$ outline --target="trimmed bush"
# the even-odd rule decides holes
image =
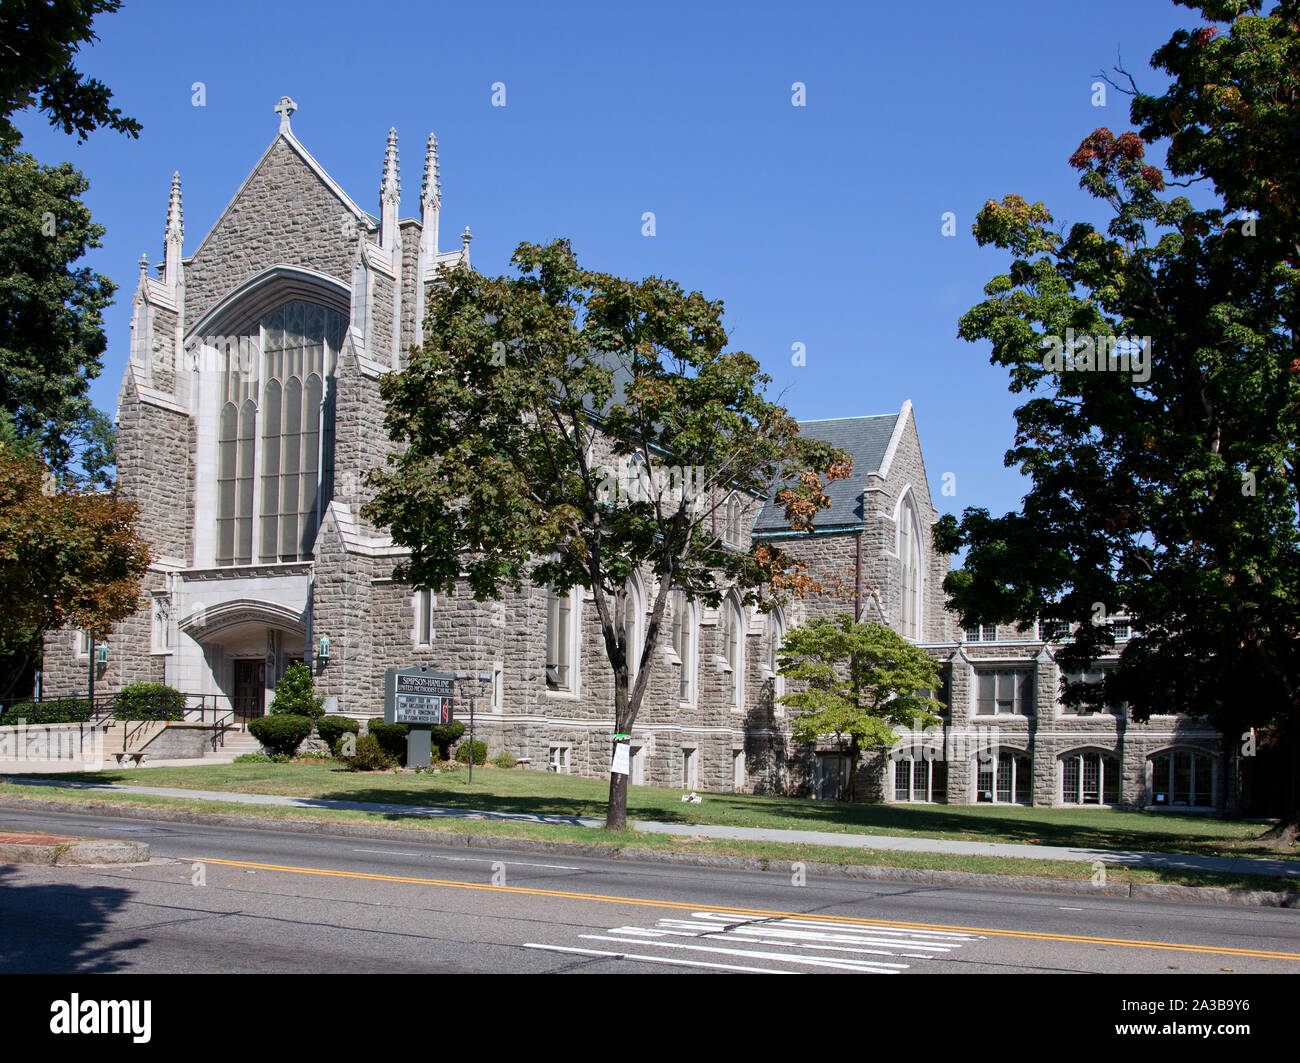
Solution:
[[[261,744],[273,755],[292,756],[311,731],[313,720],[304,716],[282,714],[275,716],[267,716],[254,719],[249,722],[248,729]]]
[[[0,715],[0,726],[16,726],[20,719],[28,724],[37,725],[64,723],[84,723],[91,717],[92,709],[88,700],[64,699],[60,701],[47,701],[41,702],[27,701],[16,703],[4,709]]]
[[[334,750],[338,741],[347,733],[358,734],[360,729],[359,723],[351,718],[339,716],[322,716],[316,722],[316,732],[330,750]]]
[[[316,719],[324,715],[323,698],[315,696],[312,675],[309,666],[301,661],[294,661],[287,669],[276,685],[274,696],[268,710],[268,715],[296,715]]]
[[[375,738],[387,755],[393,758],[399,763],[405,763],[409,726],[405,724],[383,724],[382,719],[378,722],[371,722],[368,727],[368,733]]]
[[[366,734],[357,738],[354,756],[342,758],[350,771],[374,771],[391,769],[397,761],[385,749],[373,734]]]
[[[157,720],[178,721],[184,719],[185,695],[169,686],[161,683],[135,683],[124,688],[113,697],[114,715],[117,720]]]
[[[437,750],[437,756],[440,761],[451,760],[450,747],[464,735],[466,728],[462,722],[454,721],[447,725],[439,725],[431,727],[431,742]]]
[[[233,763],[269,763],[273,762],[271,757],[263,753],[247,753],[235,757]]]
[[[487,746],[484,741],[475,740],[472,744],[475,765],[482,765],[486,763]],[[471,742],[466,741],[461,743],[456,752],[455,758],[457,762],[469,764]]]
[[[497,757],[493,759],[493,764],[500,768],[509,769],[516,767],[518,762],[515,756],[508,751],[503,751]]]

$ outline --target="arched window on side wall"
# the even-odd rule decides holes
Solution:
[[[672,647],[679,661],[679,681],[678,688],[679,702],[693,704],[696,698],[697,654],[697,614],[694,606],[681,591],[674,591],[672,598],[672,622],[671,635]]]
[[[900,558],[901,586],[900,632],[905,638],[920,639],[922,620],[922,548],[919,519],[912,494],[910,491],[900,504],[898,553]]]

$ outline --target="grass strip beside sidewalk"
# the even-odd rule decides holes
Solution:
[[[1003,805],[848,804],[774,795],[705,792],[703,804],[683,804],[680,789],[631,785],[628,798],[628,818],[663,822],[917,837],[982,842],[1002,842],[1084,848],[1180,853],[1208,856],[1300,859],[1300,852],[1278,852],[1258,842],[1266,824],[1183,814],[1092,808],[1049,808]],[[476,768],[472,787],[464,767],[436,774],[350,773],[332,762],[241,763],[99,771],[48,777],[94,783],[112,783],[480,810],[490,812],[605,817],[608,788],[607,780],[518,769]]]
[[[161,810],[242,817],[270,823],[379,826],[422,835],[435,842],[438,835],[522,839],[580,845],[594,850],[593,854],[638,851],[674,852],[771,861],[799,861],[845,866],[884,867],[1054,879],[1076,879],[1082,884],[1092,881],[1093,869],[1091,863],[833,847],[785,843],[707,839],[627,831],[614,834],[585,827],[485,820],[408,818],[399,814],[249,805],[210,800],[122,794],[7,783],[0,784],[0,797],[53,803],[75,807],[132,809],[145,812]],[[1295,880],[1269,876],[1106,865],[1107,883],[1138,883],[1288,892],[1296,889]]]

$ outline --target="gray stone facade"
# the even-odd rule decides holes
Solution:
[[[118,400],[118,467],[122,490],[141,505],[143,531],[156,551],[137,612],[109,633],[109,661],[96,672],[97,691],[108,693],[135,681],[159,681],[260,714],[290,661],[309,661],[320,693],[337,700],[338,711],[362,719],[381,715],[385,670],[419,664],[495,675],[492,694],[476,711],[476,729],[493,754],[505,749],[532,764],[597,777],[608,771],[613,729],[613,683],[591,601],[577,601],[572,675],[565,690],[547,686],[546,591],[530,587],[499,602],[477,603],[465,591],[434,597],[426,642],[418,593],[392,579],[401,554],[384,532],[361,519],[365,474],[389,454],[378,384],[420,340],[423,309],[438,266],[468,261],[470,233],[450,252],[437,248],[441,200],[435,141],[429,140],[418,218],[400,219],[396,135],[389,136],[378,217],[358,208],[294,137],[286,98],[278,133],[213,228],[186,259],[179,176],[172,183],[162,264],[143,263],[135,297],[131,353]],[[949,560],[929,548],[936,515],[910,401],[898,413],[804,424],[805,432],[852,446],[857,459],[852,479],[834,485],[834,504],[807,534],[792,534],[772,504],[746,502],[746,528],[801,559],[826,592],[789,603],[779,615],[742,609],[741,704],[734,704],[717,608],[691,607],[694,677],[687,700],[679,697],[681,664],[664,634],[633,738],[633,783],[778,793],[824,789],[829,756],[794,742],[769,661],[781,631],[816,616],[846,611],[891,625],[950,666],[952,700],[943,733],[989,727],[973,710],[973,683],[982,661],[1014,660],[1033,672],[1037,712],[997,717],[999,745],[1027,756],[1032,804],[1061,803],[1061,755],[1085,747],[1115,758],[1125,805],[1149,802],[1153,754],[1174,747],[1216,752],[1218,738],[1175,717],[1141,726],[1113,716],[1065,717],[1055,707],[1056,667],[1038,642],[1010,639],[965,645],[941,591]],[[334,314],[347,325],[340,343],[325,348],[324,392],[316,416],[319,461],[309,554],[286,553],[272,530],[285,509],[275,423],[269,419],[270,346],[285,339],[268,316],[296,302]],[[77,633],[63,630],[45,642],[43,694],[85,692],[90,661],[76,652]],[[879,756],[863,767],[859,795],[898,801],[894,764]],[[947,766],[946,801],[977,801],[978,763],[966,755]],[[250,557],[238,562],[220,558],[222,513],[247,529]],[[242,336],[252,356],[235,371],[226,344]],[[246,409],[252,420],[248,432],[224,425]]]

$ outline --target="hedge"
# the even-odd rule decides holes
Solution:
[[[119,720],[158,720],[179,721],[184,719],[185,695],[164,683],[136,683],[123,688],[113,697],[114,717]]]
[[[28,724],[37,725],[86,722],[92,714],[90,701],[75,699],[62,699],[42,702],[28,701],[18,702],[0,711],[0,726],[14,726],[21,720]]]
[[[395,758],[385,750],[378,739],[372,734],[359,736],[356,742],[355,750],[352,756],[342,758],[349,771],[368,771],[385,770],[393,767],[396,762]]]
[[[378,722],[372,721],[368,726],[368,733],[375,737],[381,747],[387,755],[393,757],[398,763],[405,764],[409,726],[405,724],[389,724],[382,722],[382,717]]]
[[[268,751],[276,755],[292,756],[311,731],[313,721],[309,717],[285,714],[274,716],[267,716],[254,719],[249,722],[248,729]]]
[[[323,716],[316,720],[316,729],[319,736],[329,749],[333,751],[337,742],[345,734],[359,734],[360,725],[357,721],[348,717],[338,716]]]

